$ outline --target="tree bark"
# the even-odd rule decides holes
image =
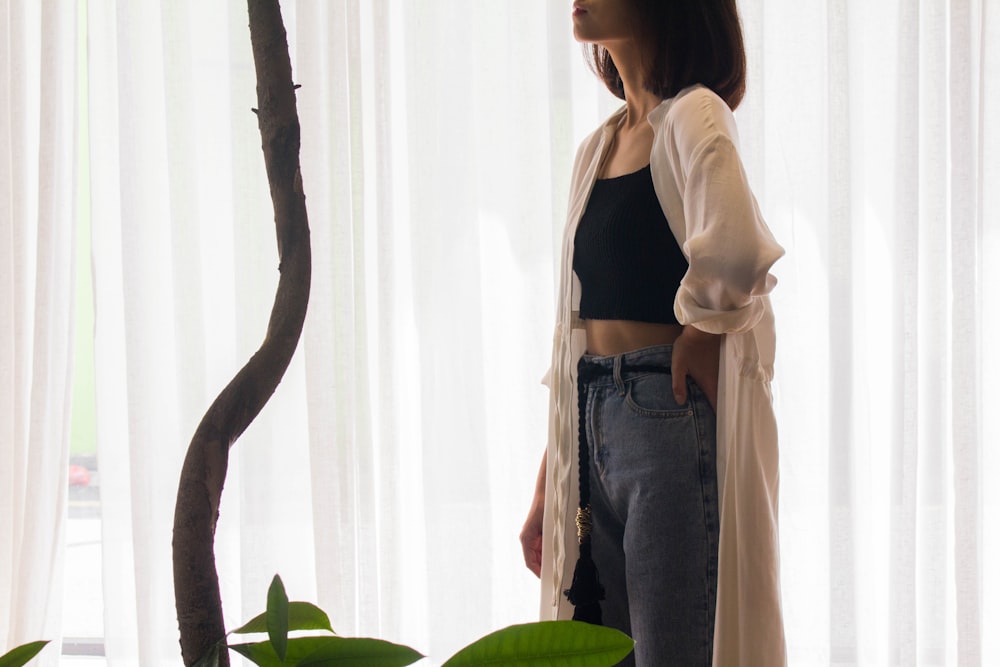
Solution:
[[[223,485],[226,477],[229,449],[271,397],[289,364],[301,334],[310,290],[311,260],[308,223],[299,164],[300,132],[286,36],[277,0],[248,0],[249,24],[257,79],[257,114],[276,225],[280,277],[265,338],[261,346],[210,406],[193,436],[182,469],[175,511],[173,539],[174,586],[183,662],[192,665],[225,636],[220,590],[214,555],[214,536]],[[219,664],[228,665],[228,650],[219,651]]]

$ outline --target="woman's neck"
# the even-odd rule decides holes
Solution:
[[[625,97],[626,109],[626,115],[623,126],[626,129],[632,129],[645,122],[649,113],[661,103],[659,96],[649,91],[645,85],[645,77],[642,71],[642,59],[638,49],[630,43],[607,47],[614,63],[622,80]]]

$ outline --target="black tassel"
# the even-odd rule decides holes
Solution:
[[[580,501],[576,518],[580,555],[575,567],[571,587],[563,592],[575,607],[573,620],[586,622],[597,625],[602,625],[602,615],[599,601],[605,600],[605,590],[600,582],[596,565],[592,559],[590,537],[592,526],[590,503],[589,454],[586,433],[586,408],[587,386],[593,375],[601,370],[588,365],[585,359],[581,358],[578,365],[577,383],[579,482]]]
[[[573,620],[586,622],[597,625],[602,625],[602,616],[600,601],[605,600],[605,590],[600,582],[597,569],[590,553],[590,545],[588,541],[580,546],[580,556],[575,566],[572,584],[564,593],[575,607]]]

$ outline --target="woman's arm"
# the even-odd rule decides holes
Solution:
[[[708,89],[698,89],[678,100],[670,109],[662,127],[660,141],[667,168],[661,170],[664,191],[675,191],[680,200],[674,203],[675,211],[683,216],[682,249],[689,262],[688,270],[682,280],[675,302],[675,313],[680,323],[697,327],[701,331],[718,334],[743,332],[753,328],[767,309],[764,297],[774,287],[775,279],[769,272],[771,266],[784,252],[767,227],[752,192],[738,151],[735,121],[726,103]]]
[[[542,538],[544,507],[545,503],[546,469],[547,453],[543,455],[537,479],[535,491],[528,514],[520,535],[521,544],[526,566],[537,576],[541,576],[542,550]]]
[[[751,329],[763,314],[764,304],[760,298],[772,290],[776,281],[768,270],[784,252],[764,223],[750,188],[735,145],[725,135],[716,135],[701,146],[686,175],[683,202],[687,233],[683,249],[689,260],[689,268],[681,283],[674,308],[681,322],[711,333],[734,333]]]

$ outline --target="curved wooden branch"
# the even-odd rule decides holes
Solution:
[[[310,290],[311,260],[308,223],[299,165],[300,132],[286,36],[277,0],[248,0],[251,39],[257,77],[258,121],[275,218],[280,276],[266,335],[262,345],[211,405],[195,432],[182,468],[175,511],[173,542],[174,586],[184,664],[192,665],[225,635],[219,586],[214,554],[214,535],[220,499],[227,470],[229,448],[256,417],[275,390],[289,364],[301,334]],[[219,664],[228,665],[228,652],[221,650]]]

